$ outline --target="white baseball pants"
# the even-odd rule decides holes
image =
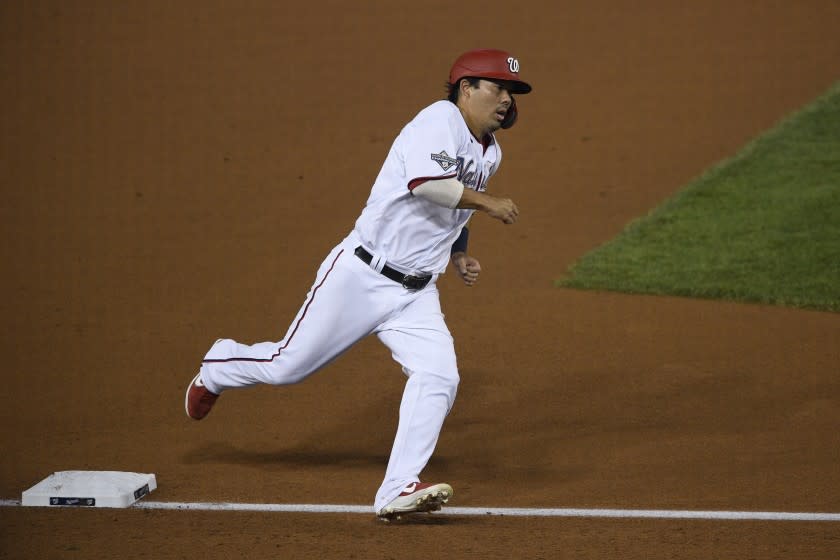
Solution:
[[[453,341],[440,308],[439,295],[434,278],[424,289],[412,292],[377,272],[354,255],[354,249],[358,244],[352,234],[330,252],[319,269],[315,281],[303,305],[281,341],[244,345],[229,339],[219,339],[207,353],[201,367],[201,378],[210,391],[219,394],[225,390],[261,384],[281,385],[298,383],[337,357],[367,335],[374,333],[389,349],[408,377],[401,402],[398,427],[384,480],[376,495],[373,511],[378,511],[396,497],[407,484],[417,481],[433,452],[444,421],[455,399],[459,379]]]

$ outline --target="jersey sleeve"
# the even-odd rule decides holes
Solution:
[[[429,180],[456,177],[458,170],[457,147],[456,139],[448,118],[444,115],[433,114],[414,122],[407,132],[403,146],[405,169],[406,187],[410,189]]]

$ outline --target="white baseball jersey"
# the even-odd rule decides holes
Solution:
[[[355,231],[364,247],[373,253],[381,255],[386,262],[410,271],[442,273],[448,264],[451,246],[475,210],[449,209],[411,194],[411,189],[426,180],[455,177],[468,188],[484,192],[488,180],[498,169],[503,154],[493,135],[487,148],[472,135],[457,107],[446,100],[436,102],[423,110],[405,126],[394,142],[373,187],[366,205],[355,225]]]
[[[486,146],[472,136],[456,105],[442,100],[424,109],[403,129],[392,146],[363,211],[350,234],[335,247],[323,261],[305,301],[282,340],[248,345],[229,339],[219,339],[205,355],[200,372],[202,382],[212,393],[263,383],[277,385],[297,383],[317,371],[367,335],[374,334],[388,347],[408,378],[401,403],[397,431],[385,475],[374,501],[374,511],[379,511],[412,482],[417,482],[434,449],[442,426],[455,398],[459,377],[453,340],[441,311],[436,279],[449,262],[450,248],[473,211],[446,208],[411,194],[411,188],[429,179],[456,177],[468,188],[483,191],[490,176],[498,169],[502,151],[491,135]],[[384,264],[405,273],[432,272],[432,280],[422,289],[412,290],[382,274]],[[374,257],[368,264],[355,253],[360,245]],[[371,428],[348,425],[348,430]]]

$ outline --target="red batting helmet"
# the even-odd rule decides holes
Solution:
[[[508,52],[494,49],[479,49],[464,53],[454,62],[449,75],[449,83],[455,85],[463,78],[471,77],[510,81],[512,85],[510,92],[514,94],[528,94],[532,89],[529,84],[519,79],[519,61]]]

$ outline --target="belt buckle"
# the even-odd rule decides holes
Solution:
[[[404,275],[401,284],[403,288],[410,290],[415,290],[417,289],[414,285],[413,281],[417,280],[417,277],[412,275]]]
[[[431,278],[430,276],[426,277],[420,277],[412,275],[405,275],[402,280],[401,284],[405,289],[412,290],[418,290],[424,288]]]

